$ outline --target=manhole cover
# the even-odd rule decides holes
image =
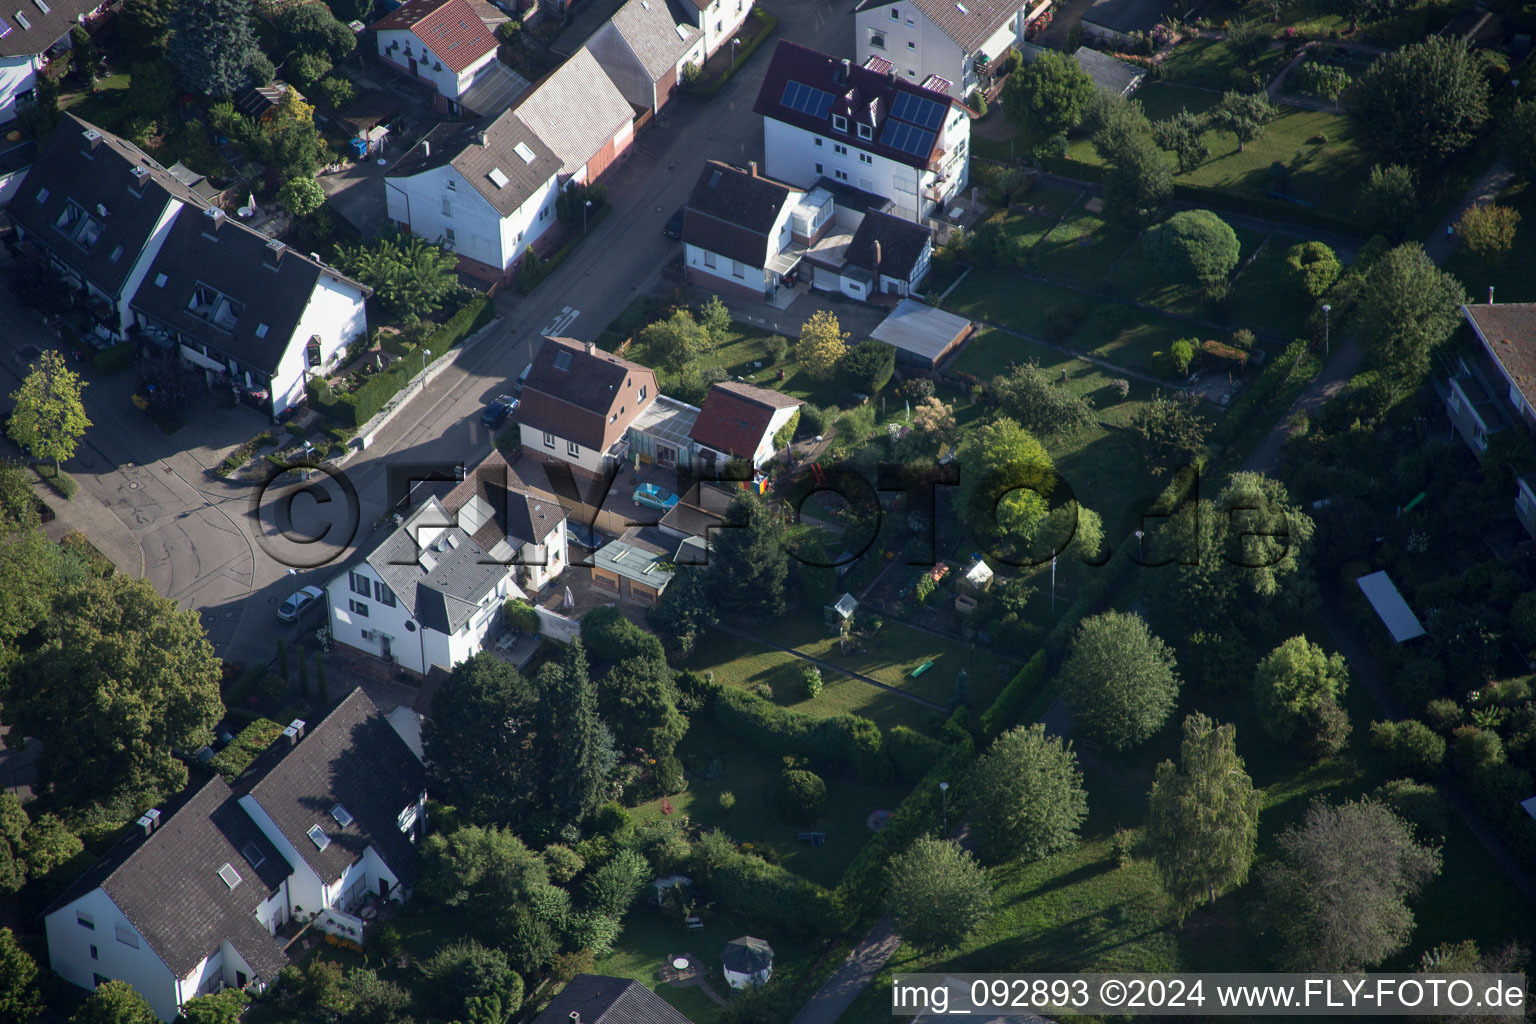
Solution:
[[[129,484],[130,489],[138,489],[140,485],[136,481]]]
[[[232,620],[236,615],[231,611],[226,611],[222,617],[226,620]]]

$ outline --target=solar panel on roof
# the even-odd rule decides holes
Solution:
[[[892,116],[919,126],[930,129],[936,129],[942,124],[945,112],[943,106],[931,100],[903,92],[899,94],[892,108]]]
[[[825,91],[811,87],[797,81],[790,80],[786,85],[781,101],[782,106],[819,118],[825,117],[833,101],[833,96]]]
[[[917,157],[926,157],[931,150],[936,137],[934,133],[894,119],[888,119],[880,139],[880,143]]]

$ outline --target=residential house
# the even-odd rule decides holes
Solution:
[[[45,66],[47,54],[70,50],[72,29],[104,5],[102,0],[18,0],[15,9],[0,14],[0,124],[17,118],[17,104],[33,97],[35,90],[37,73]]]
[[[388,170],[384,179],[388,219],[413,233],[435,241],[458,254],[460,271],[488,282],[507,281],[530,246],[537,250],[554,238],[561,160],[528,126],[511,112],[504,112],[490,121],[471,125],[440,123]]]
[[[1443,392],[1452,424],[1480,462],[1487,452],[1491,435],[1510,427],[1536,434],[1536,303],[1495,303],[1463,305],[1462,312],[1477,342],[1471,353],[1458,358],[1457,372],[1443,384]],[[1516,479],[1515,514],[1527,533],[1536,540],[1536,475],[1525,475]]]
[[[1073,54],[1074,59],[1090,77],[1098,89],[1126,98],[1141,84],[1146,74],[1142,68],[1087,46],[1080,46]]]
[[[524,97],[511,112],[561,160],[561,184],[573,181],[584,184],[596,182],[608,168],[627,156],[633,141],[634,110],[588,48],[584,46]]]
[[[640,982],[632,979],[583,974],[578,974],[555,996],[546,1009],[533,1019],[533,1024],[692,1024],[683,1014]]]
[[[658,395],[655,401],[648,404],[632,423],[626,435],[627,451],[638,458],[641,463],[689,474],[693,468],[693,447],[690,434],[700,412],[699,408],[664,395]]]
[[[74,285],[84,290],[96,310],[96,335],[117,340],[135,330],[144,341],[178,349],[184,361],[206,372],[210,383],[225,378],[248,402],[275,416],[300,399],[308,372],[333,367],[351,341],[366,332],[365,302],[369,289],[313,259],[222,215],[193,184],[189,185],[133,145],[66,113],[8,207],[24,246],[34,246]]]
[[[895,73],[913,84],[932,82],[956,101],[965,102],[973,90],[990,85],[986,70],[1002,58],[1007,51],[1025,40],[1029,25],[1052,7],[1051,0],[864,0],[855,9],[855,50],[860,64],[876,56],[892,63]]]
[[[649,368],[568,338],[546,338],[536,353],[522,391],[518,418],[522,448],[537,459],[564,462],[599,476],[626,454],[626,432],[658,394],[654,372]]]
[[[752,11],[753,0],[682,0],[681,6],[693,26],[703,35],[706,58],[713,55],[732,42]]]
[[[590,576],[595,587],[612,592],[616,597],[651,606],[656,606],[673,575],[671,554],[645,545],[640,542],[614,540],[591,554]]]
[[[946,93],[900,79],[893,70],[881,73],[791,42],[778,42],[753,110],[763,116],[767,175],[791,185],[808,189],[822,176],[892,200],[895,215],[907,220],[930,215],[960,194],[968,181],[970,123],[968,113]]]
[[[721,382],[712,386],[705,399],[690,435],[695,447],[695,460],[706,475],[712,474],[733,459],[746,459],[756,469],[771,460],[779,447],[776,436],[794,420],[804,402],[780,392],[738,382]]]
[[[336,575],[327,585],[332,635],[336,641],[380,657],[418,675],[425,675],[434,667],[449,670],[477,653],[500,618],[504,601],[526,596],[515,580],[515,565],[495,558],[451,517],[440,501],[432,497],[405,517],[396,530],[363,558]]]
[[[216,207],[184,210],[174,222],[129,305],[142,337],[166,348],[175,347],[185,362],[203,371],[210,385],[225,379],[252,403],[276,416],[305,399],[304,386],[311,372],[323,376],[344,362],[348,345],[366,332],[365,300],[372,290],[322,263],[229,219]]]
[[[623,95],[633,106],[654,112],[660,110],[676,91],[685,64],[703,65],[704,43],[702,32],[692,25],[675,20],[668,0],[628,0],[586,41],[586,46]]]
[[[456,518],[457,525],[499,563],[510,563],[517,571],[516,581],[524,592],[539,593],[564,571],[568,563],[567,513],[555,496],[516,485],[508,462],[494,447],[485,460],[442,500],[446,511]]]
[[[876,294],[913,295],[930,268],[932,255],[932,239],[929,228],[883,212],[871,211],[864,215],[851,236],[833,233],[806,254],[806,263],[810,265],[810,282],[813,287],[829,291],[839,291],[853,298],[866,299]]]
[[[504,110],[529,83],[497,60],[496,26],[509,18],[483,0],[407,0],[373,25],[379,56],[387,63],[429,83],[434,90],[434,105],[437,112],[458,115],[463,108],[473,114],[492,115]]]
[[[370,893],[401,900],[420,871],[415,845],[425,826],[426,783],[423,765],[371,695],[356,689],[305,736],[306,724],[296,720],[232,787],[218,775],[193,788],[178,807],[148,811],[127,835],[55,901],[44,916],[51,968],[64,979],[89,990],[108,980],[124,980],[146,998],[159,1018],[172,1022],[186,1000],[228,987],[264,989],[287,962],[277,930],[291,920],[313,919],[320,930],[361,940],[365,923],[354,912]]]
[[[806,193],[790,186],[759,175],[754,161],[745,172],[720,161],[707,161],[684,209],[683,233],[685,277],[688,283],[724,294],[755,301],[771,298],[785,275],[792,270],[805,250],[804,241],[796,241],[792,216]]]

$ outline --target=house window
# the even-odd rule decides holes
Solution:
[[[647,386],[642,385],[639,391],[639,398],[642,402],[646,399],[647,395]]]
[[[580,447],[575,441],[567,441],[567,451],[569,456],[574,457],[579,457],[580,453]]]
[[[915,41],[908,41],[907,45],[908,51],[916,51],[917,47]]]
[[[361,617],[369,617],[369,608],[367,604],[356,600],[349,600],[349,608],[351,612]]]
[[[732,276],[739,279],[744,279],[745,275],[745,266],[741,262],[732,260]]]
[[[847,173],[841,170],[835,170],[834,175],[837,180],[846,182],[850,179]]]
[[[140,943],[139,936],[130,928],[118,924],[115,928],[115,934],[117,941],[132,948],[140,948]]]
[[[832,114],[832,122],[834,130],[846,133],[847,129],[847,118],[838,114]]]
[[[93,944],[89,946],[90,959],[95,960],[99,959],[98,947]]]
[[[816,174],[819,175],[823,174],[823,164],[818,162],[814,164],[814,169]]]
[[[915,71],[911,69],[907,69],[907,74],[909,78],[915,78]]]
[[[456,180],[451,178],[446,180],[446,190],[452,192],[456,191]]]
[[[823,147],[823,139],[820,137],[816,137],[814,140],[814,145],[817,147]]]
[[[723,21],[717,21],[715,28],[715,32],[717,35],[721,33],[723,28]]]
[[[872,129],[870,125],[860,122],[857,126],[858,135],[860,139],[868,140],[872,139]]]
[[[381,582],[375,580],[374,587],[374,599],[383,606],[390,607],[397,607],[397,602],[394,592],[388,588]]]
[[[861,162],[872,165],[872,155],[865,153],[860,153],[859,156]]]
[[[870,33],[870,45],[875,48],[884,49],[886,46],[886,38],[883,33],[875,32]]]
[[[445,196],[442,201],[442,215],[445,217],[452,217],[452,211],[451,200]]]
[[[444,247],[451,250],[456,243],[456,233],[454,228],[445,226],[443,239]]]
[[[349,574],[350,589],[353,593],[366,597],[372,592],[371,581],[369,577],[359,572],[354,571]]]
[[[92,930],[95,928],[94,919],[89,915],[77,910],[77,923],[82,926]]]
[[[542,435],[542,440],[545,447],[553,449],[555,446],[555,435],[551,432],[545,431]]]
[[[539,219],[541,222],[546,219],[549,213],[549,207],[544,207],[546,208],[541,209],[539,215]]]
[[[704,251],[703,256],[703,263],[706,268],[714,269],[717,264],[715,254],[709,251]]]
[[[901,18],[900,9],[896,7],[890,8],[890,21],[900,21]]]
[[[835,145],[834,150],[837,154],[846,156],[848,153],[848,148],[843,145]]]

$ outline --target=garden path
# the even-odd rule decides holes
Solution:
[[[876,976],[900,945],[901,940],[889,918],[883,916],[864,939],[850,952],[842,965],[793,1018],[790,1024],[834,1024]]]
[[[942,712],[949,712],[947,706],[926,699],[858,672],[853,671],[805,654],[793,648],[781,645],[758,634],[736,629],[725,625],[719,625],[720,629],[735,636],[761,644],[813,664],[824,672],[834,672],[872,685],[930,709]]]
[[[1319,375],[1286,411],[1243,465],[1243,470],[1273,475],[1279,466],[1281,448],[1291,432],[1290,418],[1298,412],[1312,414],[1337,393],[1358,370],[1362,360],[1362,353],[1353,338],[1340,343],[1338,353],[1330,356]]]
[[[1472,206],[1490,203],[1510,184],[1514,176],[1513,170],[1501,156],[1491,164],[1468,189],[1460,201],[1431,232],[1425,243],[1425,250],[1437,264],[1442,264],[1459,243],[1459,238],[1454,232],[1454,226],[1466,210]]]

